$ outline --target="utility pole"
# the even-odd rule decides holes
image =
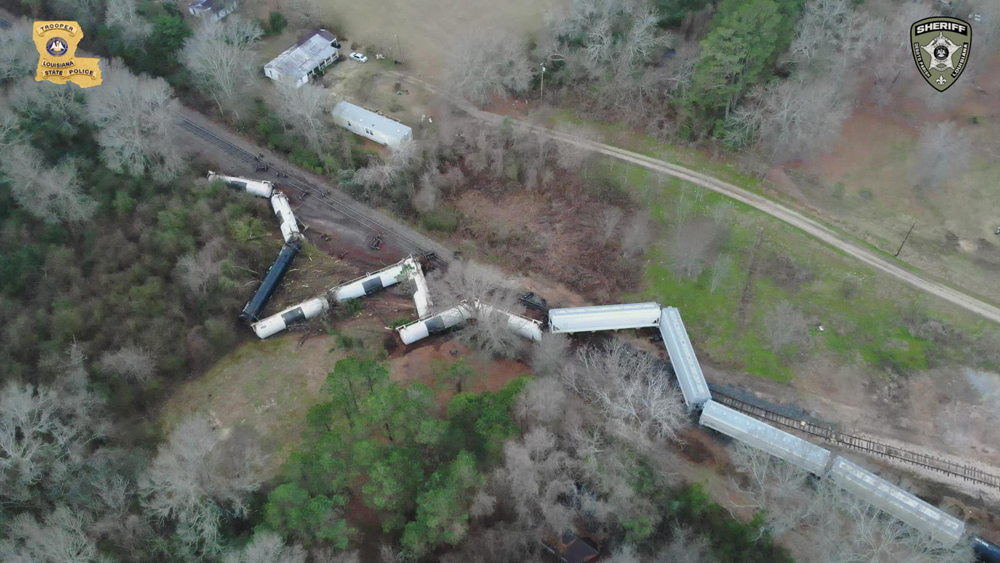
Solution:
[[[898,257],[902,249],[915,226],[915,222],[914,222],[904,238],[899,248],[895,254],[894,257]]]

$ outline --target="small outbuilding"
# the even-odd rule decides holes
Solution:
[[[406,125],[380,114],[368,110],[345,101],[340,101],[332,110],[333,119],[336,124],[358,135],[372,140],[383,145],[394,147],[405,141],[412,140],[412,129]]]
[[[294,45],[287,49],[265,65],[264,70],[265,75],[275,81],[292,85],[297,88],[307,83],[310,79],[335,62],[339,57],[339,50],[340,46],[335,35],[324,29],[315,29]]]
[[[217,21],[223,19],[238,8],[238,2],[235,0],[199,0],[188,4],[188,10],[189,14],[195,17]]]

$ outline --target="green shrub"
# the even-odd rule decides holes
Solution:
[[[421,223],[423,227],[429,230],[450,233],[455,232],[459,224],[460,216],[458,212],[451,208],[437,208],[423,215],[421,219]]]
[[[287,20],[280,11],[272,11],[269,15],[269,28],[271,33],[276,34],[280,34],[287,26]]]

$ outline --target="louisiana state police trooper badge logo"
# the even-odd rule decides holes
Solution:
[[[972,30],[968,23],[960,19],[948,17],[929,17],[914,23],[911,27],[910,41],[913,57],[919,71],[926,81],[938,91],[943,92],[956,82],[965,69],[971,53]]]
[[[51,56],[60,57],[66,55],[68,51],[68,46],[66,40],[61,37],[52,37],[46,44],[46,50]]]

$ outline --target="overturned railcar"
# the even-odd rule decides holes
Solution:
[[[907,524],[929,535],[941,543],[949,546],[954,544],[961,539],[965,531],[964,522],[929,504],[910,493],[888,482],[858,465],[838,456],[834,460],[828,477],[840,487]]]
[[[434,334],[443,332],[472,318],[472,314],[465,302],[425,319],[397,328],[401,341],[408,345]]]
[[[277,258],[268,271],[257,291],[252,298],[245,306],[240,316],[245,322],[252,323],[258,321],[264,308],[289,268],[294,258],[300,250],[300,245],[296,242],[290,242],[283,246]]]
[[[671,307],[664,307],[661,312],[659,328],[685,401],[690,410],[700,406],[711,399],[711,394],[678,309]]]
[[[253,195],[264,198],[271,198],[274,191],[272,182],[224,175],[209,171],[208,176],[208,181],[221,181],[228,185],[229,187],[247,192]]]
[[[299,241],[303,238],[298,227],[297,221],[291,209],[290,203],[285,195],[280,192],[275,192],[270,199],[274,212],[279,221],[281,233],[286,243]]]
[[[419,266],[411,256],[395,264],[391,265],[376,272],[368,274],[331,290],[333,299],[340,302],[371,295],[386,288],[409,279],[415,274]]]
[[[661,312],[659,304],[654,302],[642,303],[554,309],[549,309],[549,325],[551,333],[567,333],[630,329],[659,326]]]
[[[831,455],[829,451],[788,433],[713,401],[709,400],[704,405],[700,420],[700,424],[773,455],[818,476],[822,476],[825,472]]]
[[[475,303],[475,311],[477,315],[498,315],[505,319],[507,327],[510,331],[527,339],[535,341],[540,341],[542,337],[542,324],[538,321],[520,316],[491,306],[476,300]]]
[[[316,317],[329,309],[329,302],[320,296],[295,305],[253,324],[252,328],[259,338],[264,339],[284,330],[293,324],[297,324]]]

